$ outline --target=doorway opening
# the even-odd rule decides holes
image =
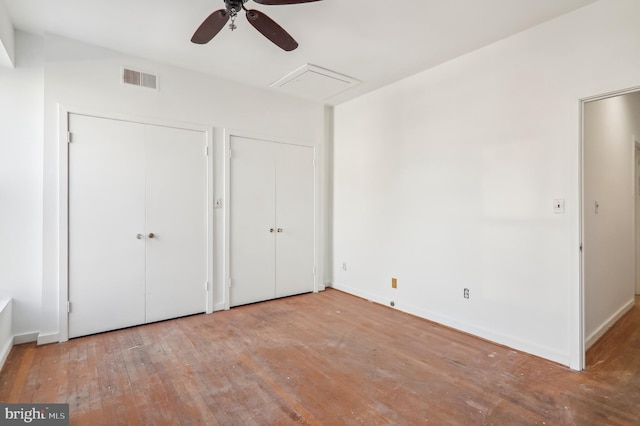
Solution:
[[[640,192],[640,90],[634,89],[582,101],[582,200],[581,204],[582,282],[582,317],[584,358],[582,367],[586,369],[586,351],[591,347],[626,313],[635,305],[635,294],[640,291]]]

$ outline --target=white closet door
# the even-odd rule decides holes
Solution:
[[[69,337],[75,337],[144,323],[145,277],[145,240],[135,237],[145,232],[144,215],[145,210],[144,193],[145,170],[144,127],[139,124],[70,114],[70,130],[74,136],[69,148],[69,297],[73,304],[69,319]]]
[[[205,133],[158,126],[145,126],[146,158],[146,323],[204,312],[206,307],[206,272],[207,259],[206,176]]]
[[[314,255],[314,183],[313,148],[301,146],[281,144],[274,144],[276,149],[276,223],[278,232],[276,238],[276,297],[281,297],[313,291],[314,287],[313,277]]]
[[[230,170],[230,274],[231,278],[230,305],[236,306],[275,298],[275,179],[274,156],[272,144],[262,141],[238,137],[232,137],[229,144],[232,151]]]
[[[231,279],[230,305],[234,306],[313,291],[314,241],[314,173],[312,148],[237,137],[231,137],[231,147],[232,152],[230,176],[231,180],[230,209],[230,275]]]

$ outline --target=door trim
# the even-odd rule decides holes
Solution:
[[[133,122],[135,123],[203,132],[205,134],[207,150],[206,182],[207,200],[206,204],[207,208],[207,271],[206,314],[213,313],[215,288],[213,284],[214,276],[214,233],[214,166],[213,143],[214,127],[155,118],[134,116],[127,114],[117,114],[80,107],[69,107],[58,104],[58,111],[59,173],[58,177],[59,203],[58,209],[59,263],[59,331],[58,342],[66,342],[69,337],[68,299],[69,293],[69,252],[68,248],[69,216],[69,196],[68,192],[69,178],[68,146],[69,118],[71,114],[88,116],[105,119]]]
[[[311,147],[314,155],[314,266],[313,292],[316,293],[324,289],[320,284],[320,279],[321,275],[319,265],[321,265],[321,260],[319,257],[322,252],[319,246],[321,239],[319,233],[320,205],[320,193],[319,186],[320,180],[319,169],[320,171],[318,150],[317,146],[310,142],[262,135],[250,132],[225,128],[223,132],[224,136],[223,148],[224,156],[224,192],[223,196],[224,202],[223,239],[224,243],[223,256],[223,290],[224,310],[230,309],[230,288],[231,284],[230,269],[230,204],[231,187],[230,170],[231,149],[230,145],[232,137],[237,137],[262,140],[268,142]]]
[[[638,247],[640,243],[640,239],[638,236],[639,229],[638,228],[638,216],[640,212],[638,209],[638,196],[640,192],[640,179],[639,175],[640,167],[639,160],[640,162],[640,136],[634,134],[632,137],[633,153],[632,157],[633,159],[633,164],[632,168],[633,172],[633,183],[632,187],[633,191],[633,198],[634,218],[633,222],[635,242],[634,247],[635,251],[634,255],[635,265],[635,283],[634,290],[636,295],[640,294],[640,263],[637,258],[640,254]]]
[[[570,344],[570,368],[580,371],[586,369],[586,350],[585,321],[586,317],[585,300],[585,267],[583,246],[585,231],[585,220],[584,167],[584,118],[585,104],[596,101],[628,94],[640,91],[640,85],[629,88],[600,94],[579,99],[579,134],[578,157],[578,224],[579,238],[578,242],[579,252],[578,270],[579,280],[578,287],[571,291],[570,298],[571,302],[570,313],[570,335],[572,340]],[[577,308],[577,312],[573,311]]]

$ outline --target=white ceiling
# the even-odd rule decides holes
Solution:
[[[236,22],[238,28],[232,32],[225,28],[208,45],[196,45],[189,42],[193,32],[211,12],[224,7],[224,0],[4,0],[15,28],[38,34],[52,33],[147,59],[168,63],[264,88],[307,63],[313,64],[355,78],[362,83],[323,101],[334,105],[439,64],[596,1],[590,0],[329,0],[297,5],[265,6],[249,1],[245,7],[261,10],[287,30],[301,45],[292,52],[282,51],[257,32],[241,15]]]

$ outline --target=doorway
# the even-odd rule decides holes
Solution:
[[[634,296],[639,287],[637,270],[640,266],[638,259],[640,239],[637,233],[640,229],[637,225],[640,205],[640,191],[636,139],[640,132],[640,91],[628,91],[583,101],[582,169],[582,262],[583,324],[583,339],[585,352],[599,339],[629,310],[634,306]]]

